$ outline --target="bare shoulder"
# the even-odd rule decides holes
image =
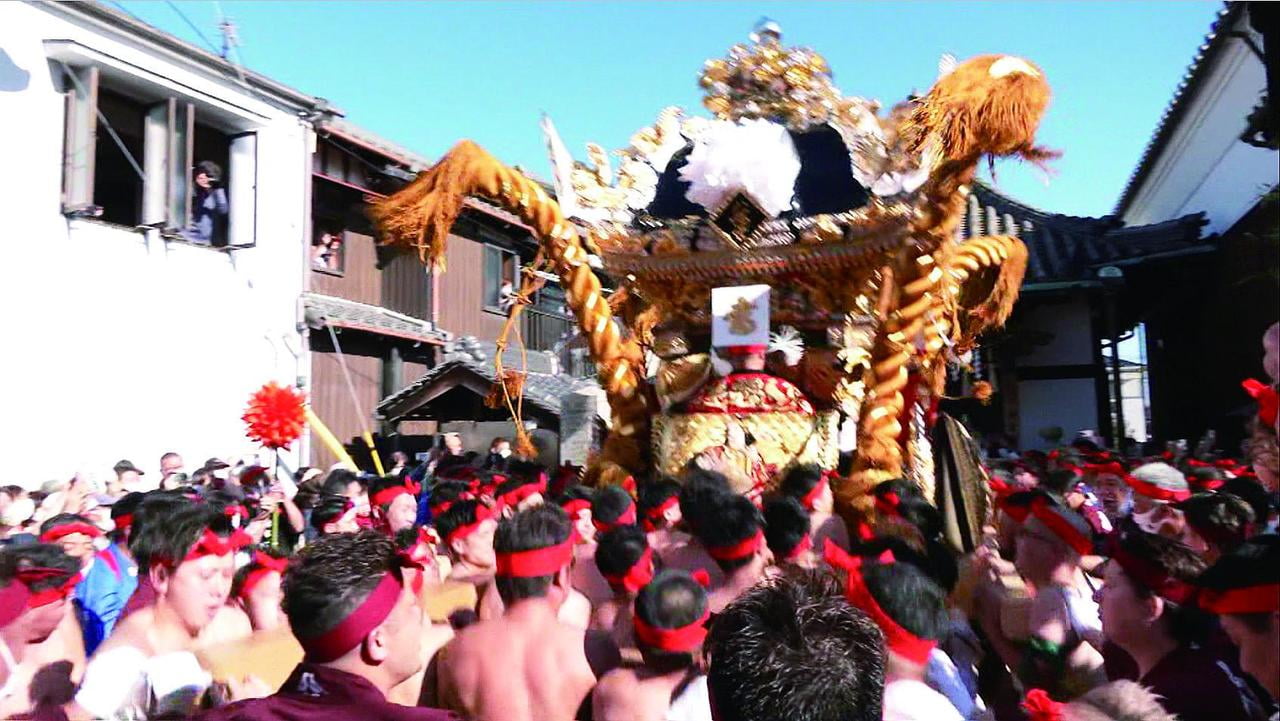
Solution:
[[[593,693],[612,699],[630,694],[640,686],[640,679],[633,667],[629,666],[622,666],[607,672],[598,682]]]

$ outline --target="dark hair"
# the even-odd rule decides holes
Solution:
[[[546,473],[546,469],[539,464],[527,460],[513,459],[508,462],[505,475],[509,478],[516,479],[520,479],[526,482],[537,482],[542,474]]]
[[[1075,473],[1069,470],[1059,469],[1050,471],[1040,477],[1038,487],[1051,495],[1060,502],[1070,489],[1080,479]]]
[[[558,506],[542,504],[516,513],[511,517],[500,522],[495,535],[495,552],[501,554],[540,549],[564,543],[569,537],[572,530],[572,523],[566,513]],[[552,575],[523,578],[517,578],[499,575],[495,579],[495,585],[503,602],[508,606],[520,600],[545,596],[555,579]]]
[[[70,577],[80,571],[80,562],[65,553],[59,545],[48,543],[29,543],[3,547],[0,551],[0,585],[6,585],[22,570],[28,568],[43,568],[52,569],[61,573],[35,580],[28,584],[28,589],[33,592],[47,590],[62,586]]]
[[[342,495],[346,494],[348,486],[354,482],[359,482],[363,487],[364,483],[356,473],[344,468],[339,468],[331,471],[325,478],[321,486],[321,494]]]
[[[353,534],[335,534],[322,537],[302,550],[290,564],[283,578],[283,608],[293,633],[300,640],[315,638],[331,630],[354,611],[379,584],[388,571],[399,574],[396,549],[391,539],[372,529]]]
[[[692,533],[696,533],[703,520],[711,517],[707,514],[722,497],[733,495],[727,479],[721,474],[694,467],[687,473],[684,485],[679,494],[679,504],[684,522]]]
[[[598,569],[605,576],[621,576],[636,564],[649,546],[646,534],[636,525],[622,525],[608,530],[598,536],[594,559]]]
[[[130,547],[139,562],[139,569],[143,568],[142,558],[146,559],[146,568],[156,563],[169,563],[175,566],[181,563],[206,528],[223,537],[232,534],[231,522],[220,509],[207,504],[188,503],[173,508],[168,512],[148,519],[142,529],[131,536]]]
[[[434,518],[433,523],[436,530],[441,539],[445,541],[446,550],[448,550],[448,536],[460,527],[475,523],[478,509],[483,506],[480,501],[471,499],[455,501],[447,510]]]
[[[495,488],[493,494],[495,498],[501,497],[506,494],[537,483],[537,477],[531,478],[522,476],[518,477],[510,477]]]
[[[392,488],[405,488],[405,481],[400,475],[387,475],[374,478],[369,485],[369,494],[371,502],[373,498],[383,491]],[[385,510],[390,503],[379,504]]]
[[[1197,579],[1197,585],[1212,590],[1221,591],[1280,583],[1280,536],[1273,534],[1262,534],[1249,539],[1221,557]],[[1254,633],[1262,633],[1269,630],[1271,613],[1231,614],[1243,621]]]
[[[181,509],[192,507],[195,502],[180,494],[169,491],[153,491],[145,494],[133,516],[133,520],[130,530],[128,545],[129,551],[137,564],[140,573],[145,573],[150,566],[153,552],[157,548],[156,544],[160,539],[160,534],[146,533],[148,527],[163,523],[167,518]]]
[[[663,477],[640,485],[637,490],[637,510],[639,518],[646,518],[654,510],[672,498],[678,498],[681,490],[681,484],[676,480]],[[661,519],[654,519],[655,527],[661,527]]]
[[[593,491],[588,487],[580,484],[577,484],[566,487],[557,500],[557,505],[562,506],[571,501],[576,500],[584,500],[590,503],[593,499]]]
[[[1221,469],[1214,467],[1183,467],[1184,475],[1189,486],[1193,489],[1204,489],[1209,485],[1219,484],[1227,479],[1226,475]]]
[[[1271,510],[1271,499],[1266,489],[1259,483],[1249,478],[1243,477],[1229,479],[1218,489],[1218,493],[1229,494],[1239,498],[1249,504],[1253,511],[1255,521],[1259,524],[1266,524],[1269,519]]]
[[[735,494],[725,494],[711,501],[706,510],[715,521],[701,524],[695,530],[695,535],[705,548],[709,549],[732,546],[750,538],[761,530],[763,523],[759,512],[747,497]],[[750,556],[742,558],[730,560],[716,559],[718,565],[726,572],[734,570],[747,564],[750,560]]]
[[[91,521],[87,518],[78,514],[66,513],[61,513],[47,519],[41,524],[38,535],[42,535],[53,529],[66,525],[77,523],[93,525]]]
[[[118,499],[110,508],[110,517],[114,522],[127,515],[132,516],[137,512],[145,498],[145,494],[138,492],[131,492]],[[108,538],[115,543],[120,543],[124,541],[127,534],[126,530],[117,527],[108,533]],[[132,533],[132,518],[128,533]]]
[[[639,592],[634,604],[635,616],[649,626],[661,629],[683,628],[696,622],[707,610],[708,600],[706,590],[686,572],[677,570],[668,570],[661,572]],[[637,646],[647,666],[659,672],[664,673],[693,666],[695,659],[692,653],[666,651],[649,647],[637,642]]]
[[[602,523],[611,524],[617,523],[629,507],[633,507],[634,501],[627,491],[616,485],[608,485],[598,488],[595,492],[591,502],[591,510],[593,519]]]
[[[217,163],[207,160],[198,162],[195,168],[195,174],[206,174],[210,180],[215,183],[220,181],[222,177],[222,169]]]
[[[949,594],[958,582],[959,570],[955,554],[946,544],[938,541],[927,540],[923,552],[912,544],[901,538],[893,536],[879,536],[859,545],[856,550],[858,555],[869,557],[876,557],[886,551],[890,551],[897,562],[911,565],[926,575],[945,592]]]
[[[763,512],[766,542],[777,560],[784,560],[810,532],[810,523],[807,511],[796,498],[788,496],[771,500],[765,504]]]
[[[1219,547],[1224,552],[1229,551],[1245,541],[1251,530],[1251,526],[1255,519],[1253,510],[1247,502],[1231,494],[1207,493],[1198,493],[1177,504],[1178,508],[1183,511],[1187,524],[1207,541]]]
[[[351,501],[344,495],[322,494],[316,502],[311,512],[310,523],[313,528],[323,534],[325,525],[339,519],[349,509]]]
[[[242,593],[244,584],[250,573],[262,567],[257,561],[257,552],[275,559],[287,558],[288,554],[266,545],[259,545],[246,550],[252,553],[250,562],[240,567],[235,573],[229,598],[238,598]]]
[[[1115,538],[1120,549],[1154,566],[1172,579],[1193,585],[1207,565],[1192,549],[1177,541],[1126,526]],[[1171,637],[1181,646],[1203,642],[1211,626],[1209,617],[1193,603],[1182,604],[1164,599],[1164,612],[1165,626]],[[1126,573],[1132,587],[1139,598],[1151,598],[1155,591],[1147,587],[1138,579]]]
[[[844,598],[840,583],[829,573],[793,571],[764,581],[747,591],[714,618],[704,648],[709,659],[708,690],[721,721],[881,721],[885,663],[882,633],[864,613],[853,608]]]
[[[904,563],[876,564],[864,564],[861,573],[868,591],[887,616],[915,636],[929,640],[939,640],[945,635],[948,619],[946,611],[944,591],[915,566]]]
[[[430,488],[428,506],[435,510],[442,504],[456,502],[470,491],[470,486],[466,482],[458,481],[440,481]]]
[[[873,490],[873,496],[880,497],[892,493],[897,495],[900,501],[905,501],[913,499],[923,500],[923,496],[919,487],[915,484],[903,478],[887,480],[877,484]]]
[[[823,470],[817,466],[809,464],[795,465],[784,475],[779,485],[778,489],[781,494],[798,500],[802,499],[812,491],[823,479]]]

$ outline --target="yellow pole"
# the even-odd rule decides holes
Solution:
[[[379,476],[385,475],[384,468],[370,432],[366,430],[361,434],[370,451],[376,471]]]
[[[305,410],[308,425],[330,451],[341,462],[347,465],[354,471],[360,470],[343,446],[334,435],[308,405]]]

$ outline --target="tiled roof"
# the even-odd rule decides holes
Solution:
[[[436,329],[431,322],[380,307],[340,298],[307,292],[301,296],[308,322],[320,326],[325,324],[423,342],[439,344],[446,342],[451,336],[448,332]]]
[[[448,353],[443,362],[429,370],[407,387],[381,401],[376,408],[377,417],[394,421],[414,412],[427,403],[417,402],[423,396],[434,397],[433,387],[446,380],[455,370],[471,375],[481,381],[486,387],[497,381],[492,355],[496,350],[491,343],[480,344],[480,353]],[[561,398],[570,393],[599,387],[595,381],[571,376],[566,373],[558,372],[550,358],[541,358],[545,354],[528,352],[530,372],[526,374],[523,387],[524,402],[552,415],[559,416],[561,411]],[[520,368],[519,353],[508,349],[503,356],[507,368]],[[438,420],[458,420],[451,418],[438,418]]]
[[[1182,115],[1190,106],[1200,85],[1209,74],[1213,58],[1228,42],[1232,36],[1230,30],[1247,3],[1241,2],[1225,2],[1219,10],[1211,27],[1178,85],[1139,161],[1116,204],[1114,214],[1121,215],[1127,209],[1142,182],[1151,170],[1158,156],[1175,130]]]
[[[1024,287],[1038,284],[1095,279],[1097,267],[1158,255],[1211,249],[1199,236],[1205,221],[1203,212],[1172,220],[1143,226],[1124,226],[1116,216],[1094,218],[1055,214],[1025,205],[1003,195],[984,184],[975,181],[966,213],[957,232],[962,239],[984,235],[1015,235],[1023,240],[1030,252]]]

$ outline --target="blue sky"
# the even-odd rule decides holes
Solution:
[[[436,157],[462,137],[474,139],[503,159],[550,177],[538,120],[544,110],[552,116],[571,151],[581,158],[585,141],[616,149],[668,104],[702,111],[696,77],[704,59],[723,56],[731,44],[743,41],[757,19],[766,15],[782,25],[785,45],[808,45],[826,56],[842,92],[892,103],[933,83],[939,56],[948,51],[961,59],[990,51],[1022,55],[1042,65],[1056,94],[1041,129],[1040,142],[1064,152],[1047,187],[1041,174],[1014,162],[997,164],[998,187],[1022,202],[1056,212],[1098,216],[1111,210],[1221,3],[1205,2],[615,2],[276,2],[221,2],[221,10],[236,23],[245,65],[308,93],[327,97],[357,124],[428,157]],[[121,0],[112,4],[193,43],[205,44],[168,3]],[[218,2],[191,0],[175,4],[210,41],[218,43]]]

